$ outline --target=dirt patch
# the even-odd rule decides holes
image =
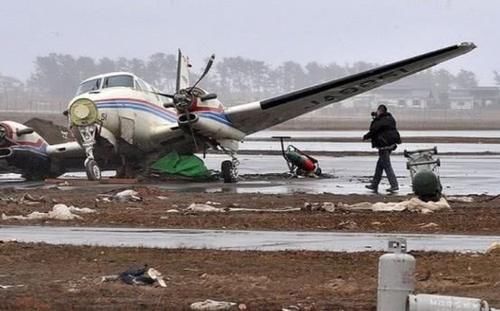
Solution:
[[[474,202],[450,201],[451,210],[439,211],[429,214],[421,214],[407,211],[397,212],[354,211],[337,209],[333,212],[300,210],[295,212],[279,213],[265,212],[266,209],[304,208],[305,203],[320,203],[329,202],[335,204],[340,202],[350,204],[362,202],[399,202],[409,198],[405,196],[345,195],[323,194],[297,194],[289,195],[267,194],[202,193],[168,191],[153,187],[134,187],[142,198],[140,202],[122,202],[111,200],[102,200],[102,194],[112,194],[127,188],[124,184],[110,188],[81,187],[76,190],[43,189],[19,190],[6,189],[0,190],[0,214],[11,215],[26,215],[32,212],[49,212],[57,202],[81,208],[95,209],[95,213],[82,215],[82,218],[69,221],[41,220],[3,220],[1,224],[82,225],[91,226],[127,226],[173,228],[236,229],[302,230],[390,232],[447,233],[480,234],[500,234],[500,197],[470,196]],[[249,212],[229,212],[207,213],[185,211],[191,203],[208,203],[220,209],[237,208],[245,208],[258,210]],[[22,199],[27,192],[36,199],[43,198],[37,204]]]
[[[277,310],[289,306],[298,306],[300,310],[375,310],[376,299],[377,263],[380,253],[360,253],[354,254],[310,252],[248,252],[177,250],[158,250],[152,249],[50,246],[41,244],[2,243],[0,247],[0,284],[24,285],[0,291],[3,310],[35,309],[40,310],[86,310],[90,309],[123,310],[187,310],[190,303],[207,299],[230,301],[246,304],[248,310]],[[475,297],[486,299],[494,306],[500,305],[500,264],[500,254],[477,255],[425,253],[416,253],[417,263],[417,292],[434,293]],[[167,288],[130,286],[119,282],[100,283],[101,276],[119,273],[130,267],[147,264],[161,271],[167,278]]]

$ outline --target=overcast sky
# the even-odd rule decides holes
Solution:
[[[135,57],[144,58],[155,52],[175,53],[178,46],[190,55],[196,69],[202,67],[201,60],[214,52],[218,56],[242,56],[266,61],[272,65],[291,59],[304,64],[310,61],[343,63],[361,60],[380,63],[390,62],[464,41],[472,41],[479,46],[475,51],[441,66],[455,71],[462,67],[479,73],[482,83],[492,83],[492,69],[500,70],[500,1],[496,0],[306,0],[143,0],[81,0],[77,1],[59,0],[17,0],[3,1],[0,11],[0,38],[4,39],[0,47],[0,73],[26,79],[32,70],[35,57],[53,52],[96,57]]]

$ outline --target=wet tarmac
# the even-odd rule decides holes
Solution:
[[[405,149],[410,150],[427,149],[437,147],[439,152],[443,154],[453,154],[457,153],[464,154],[472,154],[487,153],[500,154],[500,144],[459,143],[402,143],[394,153],[402,154]],[[371,147],[369,142],[313,142],[293,142],[293,145],[303,151],[316,152],[322,152],[324,151],[340,153],[371,153],[377,151]],[[240,145],[240,151],[260,151],[265,152],[281,150],[280,144],[267,141],[246,141]]]
[[[268,231],[216,230],[162,229],[112,228],[31,226],[0,226],[0,240],[16,240],[20,242],[42,242],[50,244],[79,245],[90,245],[114,247],[180,248],[198,249],[275,251],[296,250],[357,252],[364,251],[382,251],[386,249],[388,241],[395,238],[407,238],[408,250],[448,252],[484,252],[494,242],[500,241],[500,236],[450,235],[426,234],[389,234],[367,233],[315,232]]]
[[[220,191],[244,193],[249,192],[274,193],[293,193],[297,192],[314,193],[357,194],[369,194],[363,185],[369,182],[374,170],[377,158],[373,156],[361,157],[326,157],[316,157],[319,161],[324,173],[335,177],[327,179],[298,178],[275,180],[277,179],[267,180],[265,176],[260,179],[244,180],[235,185],[222,184],[198,185],[192,185],[198,188],[207,187],[207,191]],[[441,160],[440,174],[445,193],[450,195],[483,194],[495,195],[500,193],[500,156],[440,156]],[[274,174],[287,172],[286,162],[279,156],[247,156],[243,155],[239,157],[241,162],[239,171],[243,176],[247,174]],[[392,160],[393,166],[399,181],[401,194],[412,193],[409,173],[406,169],[406,160],[403,156],[393,155]],[[209,168],[217,169],[224,157],[210,155],[206,160]],[[388,182],[384,179],[383,183]]]
[[[336,131],[332,130],[310,131],[280,130],[276,131],[264,130],[248,136],[250,138],[270,138],[274,136],[306,137],[314,137],[349,138],[361,138],[367,131],[353,130],[350,131],[346,130]],[[403,130],[399,132],[403,138],[406,137],[465,137],[488,138],[500,138],[500,130],[443,130],[427,131]]]
[[[221,182],[203,182],[169,181],[155,183],[155,186],[176,191],[205,192],[256,193],[279,193],[288,194],[301,192],[306,193],[363,194],[371,193],[363,185],[369,181],[374,169],[377,158],[373,156],[365,156],[333,157],[323,156],[317,157],[324,172],[334,178],[289,178],[282,174],[288,170],[283,158],[279,156],[263,155],[241,155],[239,171],[241,178],[237,184],[225,184]],[[440,156],[441,160],[440,174],[445,194],[454,195],[481,194],[495,195],[500,194],[500,156]],[[392,161],[400,186],[400,194],[412,193],[409,173],[406,169],[406,161],[402,155],[393,155]],[[13,187],[21,188],[40,187],[45,183],[35,182],[21,182],[19,175],[7,174],[0,177],[0,188]],[[211,169],[218,170],[221,162],[228,158],[222,155],[208,155],[206,159],[207,166]],[[85,173],[70,173],[65,178],[78,178],[85,179]],[[114,172],[105,172],[105,176],[112,176]],[[100,187],[111,187],[114,185],[94,185]],[[384,178],[382,189],[387,185]]]

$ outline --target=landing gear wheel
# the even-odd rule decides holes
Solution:
[[[86,174],[89,180],[95,181],[101,179],[101,172],[99,167],[94,159],[88,159],[85,163]]]
[[[235,166],[234,166],[232,161],[228,160],[222,162],[221,167],[221,174],[224,181],[224,183],[235,183],[236,181]]]

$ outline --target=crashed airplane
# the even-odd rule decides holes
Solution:
[[[77,141],[62,144],[50,145],[38,134],[30,128],[16,122],[6,121],[0,123],[0,159],[21,171],[26,179],[39,179],[58,176],[69,170],[85,168],[89,180],[100,180],[102,168],[116,169],[118,177],[129,177],[146,172],[153,162],[173,151],[183,154],[203,152],[210,148],[224,151],[231,159],[222,162],[221,173],[225,182],[234,182],[237,177],[237,157],[238,145],[246,136],[315,110],[395,81],[471,51],[476,47],[473,43],[461,43],[335,80],[319,84],[272,98],[231,107],[225,108],[214,93],[210,93],[196,86],[210,70],[215,56],[211,57],[203,73],[196,83],[190,86],[187,60],[179,50],[176,90],[174,94],[162,93],[132,73],[122,72],[109,73],[89,78],[80,84],[75,98],[71,99],[66,112],[70,130]]]

